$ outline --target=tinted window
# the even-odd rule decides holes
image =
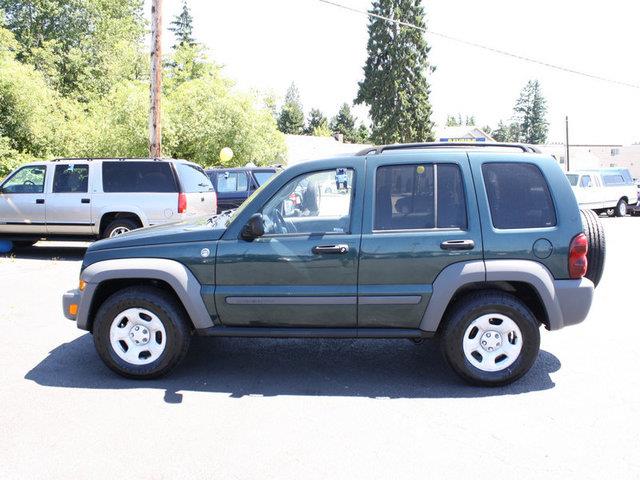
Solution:
[[[353,178],[353,169],[344,169],[347,185],[341,184],[340,189],[336,187],[337,179],[335,170],[314,172],[297,177],[285,185],[263,208],[262,213],[264,218],[266,234],[274,234],[345,233],[349,231],[350,223],[350,214],[353,195],[353,191],[351,187]]]
[[[181,190],[187,193],[206,192],[213,191],[213,186],[209,178],[202,168],[193,165],[181,163],[177,163],[176,166],[180,180]]]
[[[28,167],[24,167],[19,170],[13,175],[3,184],[2,189],[3,193],[43,193],[46,171],[46,166],[30,166]]]
[[[84,193],[88,192],[88,183],[89,165],[57,164],[55,170],[53,188],[53,193]]]
[[[556,216],[553,202],[546,181],[538,167],[532,164],[520,163],[486,163],[482,167],[484,182],[488,198],[494,227],[501,229],[534,228],[555,226],[556,222]]]
[[[217,175],[217,191],[222,193],[227,192],[245,192],[248,187],[247,176],[245,172],[219,172]]]
[[[177,192],[176,184],[170,164],[166,162],[160,162],[150,161],[146,162],[124,161],[116,162],[103,162],[102,168],[103,180],[103,191],[107,193],[142,192],[164,193],[171,192]]]
[[[447,228],[466,228],[466,204],[461,173],[457,165],[449,164],[423,164],[413,164],[379,167],[376,173],[376,189],[374,230],[383,230]]]
[[[579,176],[576,174],[566,174],[566,176],[571,186],[577,186]]]
[[[269,171],[259,171],[257,172],[253,172],[253,174],[259,186],[263,185],[269,178],[275,174],[275,172]]]
[[[582,176],[580,182],[580,186],[583,187],[587,187],[591,186],[591,177],[587,175],[588,176]]]

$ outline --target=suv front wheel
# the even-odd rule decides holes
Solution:
[[[93,327],[94,344],[101,358],[108,367],[117,373],[126,377],[140,379],[155,378],[164,375],[177,366],[186,355],[190,341],[190,330],[182,308],[165,292],[159,289],[147,286],[126,288],[115,293],[100,306],[96,315]]]
[[[442,337],[442,345],[444,356],[455,372],[468,382],[480,386],[500,386],[508,384],[523,376],[533,365],[537,357],[540,344],[539,323],[526,305],[512,295],[498,291],[484,291],[470,294],[457,301],[447,316]]]

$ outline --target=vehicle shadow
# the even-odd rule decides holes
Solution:
[[[15,248],[10,252],[1,254],[0,258],[30,259],[39,260],[74,261],[82,260],[85,254],[87,248],[87,244],[83,242],[76,245],[66,241],[64,245],[43,243],[40,243],[35,246],[26,248]]]
[[[90,334],[85,334],[75,340],[57,347],[24,377],[43,386],[72,388],[111,389],[157,388],[164,391],[164,400],[169,403],[182,403],[182,392],[200,392],[223,393],[235,398],[251,395],[273,396],[286,395],[315,396],[345,396],[379,398],[463,398],[511,395],[554,388],[550,373],[560,370],[561,362],[549,352],[542,351],[530,372],[512,385],[498,388],[471,387],[461,381],[445,363],[435,342],[415,345],[406,340],[296,340],[221,338],[194,338],[187,359],[166,378],[144,381],[124,379],[109,370],[98,357]]]

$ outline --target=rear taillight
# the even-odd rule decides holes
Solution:
[[[186,193],[182,192],[183,193],[179,193],[178,202],[178,214],[185,213],[187,209],[187,198]]]
[[[576,235],[571,242],[569,252],[569,261],[568,265],[570,278],[577,279],[584,277],[587,273],[588,261],[587,263],[588,241],[584,233],[581,233]]]

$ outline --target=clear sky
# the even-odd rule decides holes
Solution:
[[[334,115],[342,102],[353,102],[366,56],[367,18],[314,0],[188,0],[194,19],[196,40],[206,46],[212,59],[224,66],[225,75],[236,81],[238,88],[273,91],[282,97],[292,80],[298,85],[305,111],[317,107],[330,116]],[[478,124],[495,126],[500,119],[508,119],[520,90],[529,79],[538,78],[548,102],[549,142],[564,142],[564,115],[570,116],[570,143],[640,143],[640,89],[628,88],[553,70],[462,45],[427,34],[427,39],[431,47],[430,60],[438,68],[430,77],[434,122],[443,126],[448,114],[475,115]],[[591,1],[565,0],[510,1],[505,0],[424,0],[428,29],[553,63],[630,83],[640,84],[640,2],[628,0]],[[164,27],[179,12],[182,0],[164,0]],[[334,0],[339,3],[361,9],[369,9],[369,0]],[[366,120],[367,110],[361,107],[355,110],[359,117]],[[164,42],[171,46],[172,37],[167,33]],[[148,0],[145,8],[150,13]]]

